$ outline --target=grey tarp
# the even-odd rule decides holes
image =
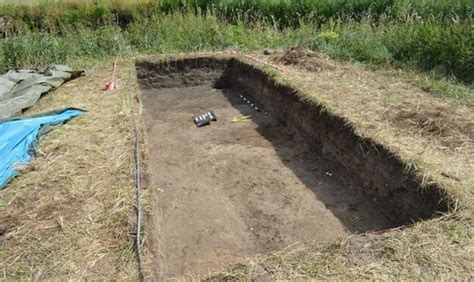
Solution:
[[[3,75],[0,75],[0,119],[9,117],[25,109],[34,105],[41,95],[60,86],[65,82],[82,74],[82,71],[72,71],[68,66],[62,65],[51,65],[40,71],[34,70],[24,70],[10,71]]]

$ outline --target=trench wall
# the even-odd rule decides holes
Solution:
[[[421,178],[402,161],[399,157],[371,139],[363,138],[356,134],[349,121],[327,111],[315,101],[309,101],[295,88],[277,83],[269,74],[259,68],[235,58],[205,58],[199,57],[155,62],[145,61],[137,62],[137,74],[141,88],[182,87],[212,83],[218,88],[238,88],[278,118],[293,133],[302,137],[306,145],[318,152],[329,156],[346,168],[354,185],[347,185],[348,193],[361,192],[375,204],[381,212],[396,224],[400,225],[434,217],[439,212],[448,212],[449,202],[438,185],[433,184],[420,188]]]

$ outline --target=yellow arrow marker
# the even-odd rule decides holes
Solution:
[[[238,117],[234,117],[232,121],[233,122],[239,122],[243,121],[250,120],[251,116],[252,117],[251,115],[247,115],[247,116]]]

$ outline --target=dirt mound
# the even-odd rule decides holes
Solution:
[[[404,103],[389,112],[391,120],[399,127],[408,127],[418,131],[425,137],[435,138],[437,140],[443,145],[452,149],[458,148],[474,139],[474,124],[461,116],[441,106],[423,105],[416,105],[409,103]]]
[[[282,55],[276,55],[273,59],[275,62],[284,64],[285,65],[294,65],[302,68],[308,71],[315,72],[319,72],[325,70],[335,70],[335,64],[326,56],[322,54],[313,51],[303,46],[296,46],[289,49]]]

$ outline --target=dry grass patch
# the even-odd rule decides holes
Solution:
[[[290,48],[282,54],[278,54],[271,59],[279,64],[296,66],[301,68],[307,71],[314,72],[319,72],[325,70],[335,70],[335,65],[331,59],[330,60],[328,56],[321,53],[317,53],[303,46],[298,46]]]
[[[40,153],[26,171],[9,183],[0,196],[1,210],[0,223],[2,250],[1,272],[5,279],[122,279],[137,278],[136,261],[133,240],[135,224],[134,164],[133,151],[134,137],[129,116],[125,84],[128,77],[128,61],[123,61],[119,65],[118,80],[121,89],[111,92],[102,92],[103,84],[110,80],[111,62],[98,63],[86,69],[86,76],[67,83],[57,90],[46,95],[33,107],[24,114],[29,115],[67,107],[75,107],[85,109],[87,113],[42,137],[39,143]],[[136,80],[132,78],[132,91],[136,90]]]

